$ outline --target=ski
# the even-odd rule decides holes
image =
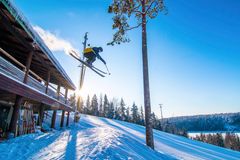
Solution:
[[[103,74],[108,74],[108,73],[103,71],[99,69],[94,66],[91,67],[98,71],[102,73]]]
[[[99,76],[104,77],[106,76],[102,74],[106,74],[104,72],[100,70],[93,66],[91,66],[87,63],[74,55],[70,52],[70,55],[74,58],[79,61],[86,66],[99,75]],[[101,72],[103,73],[100,73]]]
[[[86,66],[89,68],[100,76],[102,77],[105,77],[105,75],[102,75],[105,74],[105,73],[102,74],[102,73],[100,73],[100,71],[98,69],[96,69],[96,67],[93,68],[93,67],[91,67],[90,65],[87,66],[87,65]],[[84,64],[85,65],[85,64]]]

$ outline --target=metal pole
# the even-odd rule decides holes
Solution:
[[[162,122],[163,120],[162,107],[163,104],[159,104],[160,107],[161,117]]]
[[[80,63],[81,68],[80,72],[79,87],[79,93],[81,90],[83,85],[84,79],[85,74],[86,66],[84,66],[84,65]],[[84,37],[83,48],[83,52],[85,49],[87,44],[88,36],[87,38],[88,32],[86,32]],[[77,107],[78,111],[80,111],[81,99],[80,95],[78,95],[77,100]],[[82,60],[84,60],[84,55],[82,55]]]
[[[81,80],[79,85],[80,89],[82,88],[84,80],[86,68],[86,66],[82,64],[81,71]],[[88,37],[88,32],[86,32],[84,37],[83,48],[83,52],[86,48],[88,38],[87,35]],[[82,60],[84,61],[85,58],[83,54],[82,56],[83,57]]]
[[[163,116],[162,108],[163,104],[159,104],[160,108],[161,116],[161,125],[162,131],[164,127]]]

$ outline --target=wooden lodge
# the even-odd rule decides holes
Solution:
[[[64,70],[40,37],[39,36],[24,17],[9,0],[0,0],[0,138],[2,133],[13,133],[5,135],[13,135],[17,136],[19,133],[17,132],[18,128],[20,113],[20,109],[25,108],[32,109],[32,113],[38,113],[38,118],[37,123],[41,128],[44,117],[44,113],[47,111],[52,110],[51,121],[51,128],[55,128],[55,123],[57,110],[62,110],[61,122],[60,126],[62,127],[69,124],[69,113],[73,110],[70,105],[68,98],[68,90],[75,90],[75,86]],[[68,119],[64,122],[65,116]],[[30,131],[24,132],[29,134]],[[66,93],[61,93],[62,91]]]

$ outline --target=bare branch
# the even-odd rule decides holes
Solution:
[[[133,8],[131,12],[134,13],[138,13],[143,14],[140,10],[139,12],[139,8],[141,5],[140,3],[139,5]]]
[[[133,27],[131,27],[125,30],[126,31],[127,31],[138,28],[139,27],[143,24],[141,23],[139,23],[139,24]]]
[[[145,14],[143,12],[136,10],[137,11],[133,11],[131,12],[136,13]]]
[[[140,9],[138,8],[142,5],[140,3],[139,5],[133,8],[133,11],[137,9]]]

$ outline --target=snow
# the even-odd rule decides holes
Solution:
[[[196,160],[201,159],[219,159],[235,160],[240,159],[240,152],[234,151],[192,140],[182,137],[158,131],[154,131],[155,145],[155,152],[145,145],[145,127],[120,121],[103,118],[94,117],[94,116],[81,115],[80,123],[76,124],[71,123],[71,126],[64,129],[54,130],[48,133],[40,133],[21,136],[4,142],[0,144],[0,159],[8,160],[15,159],[23,160],[28,159],[87,159],[138,159],[136,160],[147,159],[192,159]],[[59,125],[59,119],[55,122]],[[72,123],[72,116],[71,117],[71,121]]]

